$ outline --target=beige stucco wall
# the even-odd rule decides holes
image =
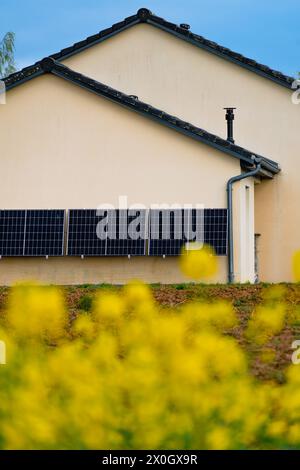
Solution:
[[[7,95],[7,104],[0,107],[1,159],[2,178],[0,188],[1,208],[94,208],[103,203],[117,204],[119,195],[128,195],[128,204],[141,203],[147,206],[153,203],[203,204],[207,207],[226,207],[226,182],[232,175],[240,172],[239,160],[226,155],[126,109],[56,77],[49,75],[34,79],[10,91]],[[122,283],[131,278],[140,277],[149,282],[180,282],[184,280],[176,266],[177,259],[154,259],[145,257],[137,259],[84,259],[64,257],[60,259],[0,259],[0,284],[9,284],[19,279],[32,278],[51,283],[112,282]],[[220,257],[220,273],[213,281],[226,282],[226,257]]]
[[[169,258],[155,257],[109,258],[94,258],[64,257],[62,258],[50,258],[47,260],[44,258],[20,258],[16,259],[10,258],[3,258],[0,262],[0,281],[1,285],[10,285],[20,280],[38,281],[42,283],[47,283],[62,285],[83,284],[87,283],[96,284],[104,283],[123,284],[134,279],[141,279],[146,282],[167,284],[185,282],[192,282],[184,277],[180,271],[177,257]],[[227,275],[227,268],[226,257],[219,257],[219,272],[217,276],[207,281],[224,283]]]
[[[300,166],[300,105],[293,105],[291,99],[291,91],[240,67],[206,52],[154,27],[145,24],[136,26],[88,50],[66,60],[67,65],[125,92],[138,95],[139,98],[217,134],[226,137],[223,106],[237,106],[234,135],[238,144],[279,162],[283,172],[273,180],[257,186],[255,192],[256,211],[255,218],[255,231],[261,233],[260,246],[260,279],[267,281],[291,280],[290,260],[294,251],[300,248],[300,212],[298,207],[300,198],[299,174]]]

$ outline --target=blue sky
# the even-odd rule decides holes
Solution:
[[[299,25],[300,11],[300,4],[298,0],[228,0],[126,0],[0,0],[0,34],[1,38],[7,31],[14,31],[16,35],[16,61],[19,69],[88,36],[134,13],[141,7],[146,7],[156,14],[178,24],[183,22],[191,25],[191,30],[195,32],[289,75],[295,75],[300,69],[300,29]]]

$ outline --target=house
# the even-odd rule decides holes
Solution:
[[[275,282],[291,280],[291,255],[299,248],[300,212],[297,207],[300,196],[299,174],[300,124],[299,107],[292,102],[293,79],[191,32],[187,24],[176,25],[153,14],[142,7],[137,13],[104,30],[11,75],[4,80],[7,92],[6,105],[0,107],[1,158],[2,180],[0,188],[0,284],[10,284],[23,277],[58,284],[98,283],[103,282],[123,283],[135,277],[150,282],[175,283],[184,280],[178,268],[178,255],[183,238],[177,243],[172,234],[162,243],[160,232],[156,243],[152,242],[149,224],[154,217],[150,210],[156,204],[188,206],[191,214],[201,205],[203,239],[216,247],[221,269],[212,282],[253,282],[257,280]],[[145,241],[95,241],[96,209],[104,203],[119,208],[120,198],[126,196],[129,205],[144,207]],[[120,224],[121,217],[119,213],[113,225]]]

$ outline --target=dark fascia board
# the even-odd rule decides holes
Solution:
[[[167,113],[139,100],[134,95],[128,95],[77,72],[51,58],[44,58],[40,64],[40,68],[46,73],[51,73],[56,76],[62,78],[87,90],[103,97],[126,108],[138,113],[177,131],[185,135],[210,146],[222,152],[239,159],[244,168],[251,168],[257,159],[260,159],[262,163],[262,171],[260,176],[266,178],[271,177],[280,171],[279,165],[275,162],[227,141],[217,136],[178,118]]]
[[[34,65],[26,67],[21,70],[10,75],[3,80],[5,84],[6,91],[8,91],[13,88],[26,82],[31,79],[41,75],[44,73],[44,70],[42,69],[40,63],[42,62],[38,62],[34,64]]]
[[[54,60],[61,61],[109,38],[139,23],[147,23],[160,29],[211,53],[245,68],[286,88],[291,89],[295,79],[269,67],[233,51],[177,25],[157,16],[153,14],[146,8],[142,8],[134,15],[130,16],[106,29],[103,30],[98,33],[72,45],[58,52],[51,55]],[[6,78],[5,82],[7,90],[37,75],[30,71],[38,67],[39,61],[37,63],[11,75]]]

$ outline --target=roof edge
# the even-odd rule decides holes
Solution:
[[[73,70],[57,61],[52,58],[45,58],[40,62],[40,66],[44,73],[51,73],[87,90],[121,105],[124,107],[162,124],[198,141],[210,146],[222,152],[232,156],[240,160],[246,166],[252,166],[257,158],[261,159],[263,171],[260,176],[267,178],[269,174],[276,175],[280,170],[279,165],[275,162],[256,153],[234,144],[214,134],[212,134],[202,129],[165,112],[146,103],[141,101],[136,97],[132,95],[128,95]]]
[[[266,65],[258,62],[250,58],[221,45],[204,37],[192,32],[188,29],[170,22],[151,13],[146,22],[173,35],[202,49],[242,67],[274,82],[286,88],[291,89],[295,78],[284,74],[277,70],[273,69]]]
[[[56,53],[49,55],[55,60],[60,61],[80,52],[101,42],[137,24],[146,23],[165,31],[177,37],[211,53],[242,67],[274,82],[288,89],[292,89],[292,85],[295,79],[245,56],[198,35],[183,27],[184,25],[179,26],[153,14],[148,8],[140,8],[137,13],[126,18],[122,21],[115,23],[110,27],[103,30]],[[34,74],[29,71],[37,67],[38,62],[30,66],[25,68],[6,77],[4,81],[8,90],[32,78]]]

